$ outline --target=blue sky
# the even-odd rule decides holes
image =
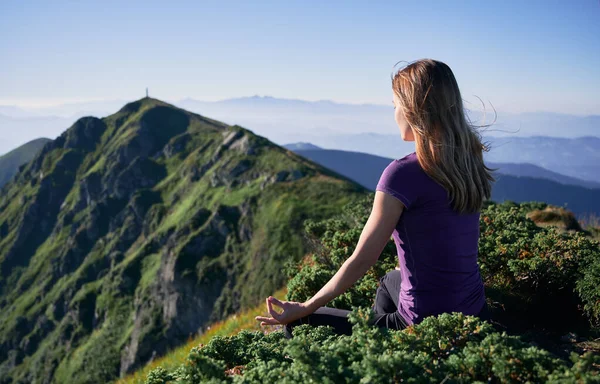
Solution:
[[[142,97],[146,86],[154,97],[170,100],[190,97],[202,100],[216,100],[257,94],[309,100],[327,99],[341,102],[391,104],[390,73],[396,61],[429,57],[444,61],[454,70],[466,102],[475,102],[474,94],[506,112],[545,111],[580,114],[600,114],[600,0],[549,1],[377,1],[371,2],[333,1],[214,2],[204,1],[47,1],[3,0],[0,5],[0,104],[33,105],[78,101],[116,99],[132,100]]]

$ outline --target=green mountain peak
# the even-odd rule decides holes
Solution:
[[[103,382],[115,379],[188,339],[209,324],[252,304],[285,285],[282,268],[286,261],[299,260],[307,251],[301,229],[305,219],[323,219],[340,210],[343,205],[364,194],[365,189],[241,127],[228,125],[151,98],[144,98],[128,104],[106,118],[84,117],[47,145],[4,186],[0,202],[0,376],[16,381]]]

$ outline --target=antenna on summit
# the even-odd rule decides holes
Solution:
[[[148,92],[148,88],[146,88],[146,98],[148,98],[149,97]]]

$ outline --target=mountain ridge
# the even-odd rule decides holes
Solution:
[[[549,180],[557,182],[561,184],[568,185],[581,186],[587,188],[600,188],[600,182],[595,182],[577,178],[548,170],[532,163],[490,162],[485,162],[491,169],[499,169],[498,173],[513,176],[522,176]],[[317,151],[322,150],[334,153],[371,157],[382,161],[390,161],[393,159],[384,156],[380,156],[365,152],[322,148],[308,142],[298,142],[284,145],[282,146],[293,151]]]
[[[154,357],[183,342],[209,322],[220,320],[280,288],[284,284],[281,268],[285,262],[301,258],[307,250],[300,231],[304,220],[324,218],[367,191],[362,187],[239,126],[231,126],[172,106],[157,99],[146,98],[129,103],[106,118],[83,117],[44,148],[1,189],[0,200],[0,376],[5,380],[32,382],[45,378],[57,382],[106,382],[126,374]]]
[[[515,175],[503,173],[500,169],[495,175],[497,181],[493,184],[491,200],[500,201],[511,200],[516,202],[535,201],[541,201],[560,206],[567,204],[569,209],[580,215],[593,213],[600,216],[600,204],[596,196],[600,196],[600,188],[594,188],[588,187],[586,181],[580,181],[583,185],[562,184],[554,180],[533,177],[525,175]],[[319,149],[321,150],[296,150],[297,153],[303,156],[350,178],[372,191],[373,191],[381,174],[385,168],[394,159],[359,152]],[[486,163],[493,168],[500,164]],[[559,175],[563,177],[562,180],[573,180],[565,176]],[[545,171],[549,174],[553,172]]]

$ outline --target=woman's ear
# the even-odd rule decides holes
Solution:
[[[415,140],[415,136],[413,128],[409,125],[408,124],[407,137],[405,141],[409,141],[414,142]]]

